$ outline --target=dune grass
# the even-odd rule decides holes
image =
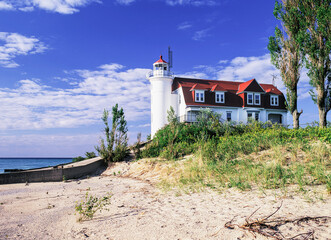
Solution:
[[[290,185],[296,185],[300,191],[305,191],[305,186],[324,185],[328,194],[331,194],[331,128],[309,127],[297,130],[284,128],[279,126],[265,127],[259,123],[253,126],[248,126],[244,129],[237,130],[234,126],[230,126],[233,130],[218,135],[213,133],[209,136],[200,137],[196,131],[187,130],[190,126],[185,125],[185,132],[193,132],[196,136],[185,135],[187,140],[176,141],[176,140],[169,141],[161,147],[160,139],[166,139],[166,132],[162,133],[162,138],[156,139],[142,154],[155,156],[155,154],[167,159],[166,163],[171,173],[171,168],[177,173],[169,179],[164,175],[161,185],[168,187],[182,187],[191,189],[210,188],[214,189],[229,188],[237,188],[241,190],[246,190],[256,187],[263,189],[284,189]],[[190,153],[195,153],[192,157],[182,163],[180,168],[175,164],[169,165],[169,161],[177,162],[182,156]],[[177,137],[180,136],[181,125],[178,125]],[[162,165],[162,160],[157,161]]]

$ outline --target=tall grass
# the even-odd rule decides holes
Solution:
[[[297,130],[284,128],[280,126],[269,126],[259,123],[255,123],[246,126],[242,125],[237,126],[230,124],[220,125],[215,129],[204,131],[204,137],[200,137],[201,126],[182,124],[177,125],[178,129],[177,138],[172,143],[171,154],[167,145],[167,127],[158,132],[155,139],[141,154],[146,157],[154,157],[159,156],[175,160],[186,154],[194,153],[193,157],[185,163],[185,167],[178,175],[178,180],[175,184],[182,186],[188,186],[218,188],[230,188],[235,187],[242,190],[250,189],[254,186],[266,189],[283,188],[291,184],[296,184],[302,190],[309,185],[325,185],[329,193],[331,193],[331,133],[330,128],[309,127]]]

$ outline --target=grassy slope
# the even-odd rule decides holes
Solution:
[[[331,194],[331,128],[321,129],[314,127],[296,130],[276,127],[266,128],[256,125],[239,131],[235,130],[224,132],[218,136],[214,134],[201,137],[195,137],[195,143],[187,132],[192,132],[199,135],[199,131],[184,130],[187,134],[185,139],[178,140],[183,129],[180,124],[177,131],[170,127],[163,129],[150,146],[142,152],[143,157],[154,156],[160,156],[168,159],[151,160],[153,168],[162,169],[162,185],[171,187],[176,186],[188,187],[194,189],[209,187],[214,189],[235,187],[244,190],[256,187],[263,189],[285,188],[294,184],[303,192],[306,186],[319,185],[324,185],[327,192]],[[184,153],[195,153],[184,161],[178,161]]]

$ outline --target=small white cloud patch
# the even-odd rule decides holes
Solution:
[[[13,60],[16,56],[40,53],[44,52],[47,48],[44,43],[40,42],[37,38],[33,37],[27,37],[16,33],[0,32],[0,66],[11,68],[20,66]]]
[[[102,2],[99,0],[31,0],[19,1],[5,0],[0,2],[0,10],[13,10],[28,11],[32,11],[36,8],[37,8],[51,12],[54,12],[62,14],[72,14],[79,11],[78,7],[83,7],[94,2]],[[133,1],[131,0],[121,0],[124,1]]]

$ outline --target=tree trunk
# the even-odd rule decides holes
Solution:
[[[292,114],[293,118],[293,127],[294,129],[298,129],[299,127],[299,118],[302,113],[302,111],[300,112],[299,113],[297,109],[295,109]]]
[[[319,126],[324,128],[324,126],[325,128],[327,124],[326,117],[327,115],[325,110],[323,107],[322,110],[319,106]]]
[[[318,86],[316,87],[317,95],[317,103],[319,114],[319,127],[323,128],[326,127],[326,117],[327,113],[325,103],[326,95],[326,91]]]

